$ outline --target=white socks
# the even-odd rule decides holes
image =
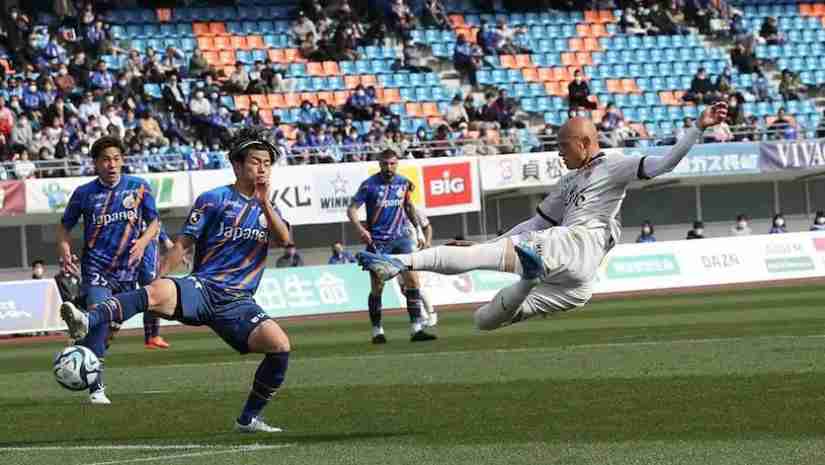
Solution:
[[[373,337],[384,334],[384,331],[382,326],[378,326],[378,327],[373,326],[372,329],[372,333]]]
[[[430,271],[442,274],[458,274],[473,270],[479,270],[506,271],[521,274],[521,265],[515,254],[512,244],[509,239],[467,247],[451,246],[440,246],[427,249],[410,254],[392,256],[399,260],[414,271]]]

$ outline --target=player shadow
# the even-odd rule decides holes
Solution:
[[[377,439],[386,439],[417,436],[419,433],[413,432],[376,432],[372,431],[340,433],[319,433],[315,434],[303,431],[298,431],[292,432],[288,430],[281,434],[267,436],[259,435],[254,435],[255,443],[275,444],[282,443],[316,444],[338,442],[344,442]],[[225,440],[231,438],[239,438],[237,434],[229,433],[211,436],[211,438]]]

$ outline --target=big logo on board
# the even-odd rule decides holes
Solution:
[[[422,167],[425,190],[425,203],[427,207],[451,206],[472,203],[472,184],[471,167],[469,162],[463,162],[426,166]]]

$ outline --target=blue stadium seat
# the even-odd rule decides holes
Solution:
[[[182,50],[187,51],[191,51],[197,48],[197,43],[194,38],[189,37],[185,37],[187,38],[180,39],[180,45]]]
[[[528,97],[520,99],[520,108],[526,112],[532,113],[540,111],[537,104],[535,98]]]
[[[595,93],[599,93],[607,91],[606,90],[606,86],[605,82],[601,79],[591,79],[589,83],[590,84],[591,92]]]
[[[342,90],[346,88],[344,79],[340,76],[331,76],[327,78],[327,88],[331,90]]]
[[[161,89],[159,84],[146,83],[143,88],[144,93],[153,98],[157,99],[161,99]]]
[[[287,73],[291,76],[302,76],[306,75],[305,65],[301,63],[291,63],[287,69]]]
[[[658,96],[655,92],[645,92],[642,97],[645,105],[651,106],[661,104],[660,99]]]
[[[246,64],[250,64],[254,62],[251,51],[236,50],[236,61]]]

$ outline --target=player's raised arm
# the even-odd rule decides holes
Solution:
[[[676,144],[667,155],[660,157],[645,157],[643,163],[643,171],[646,178],[652,178],[672,171],[688,153],[692,146],[700,140],[704,131],[709,128],[721,123],[727,118],[727,104],[724,102],[718,102],[704,110],[697,121],[695,127],[691,128],[678,140]]]

